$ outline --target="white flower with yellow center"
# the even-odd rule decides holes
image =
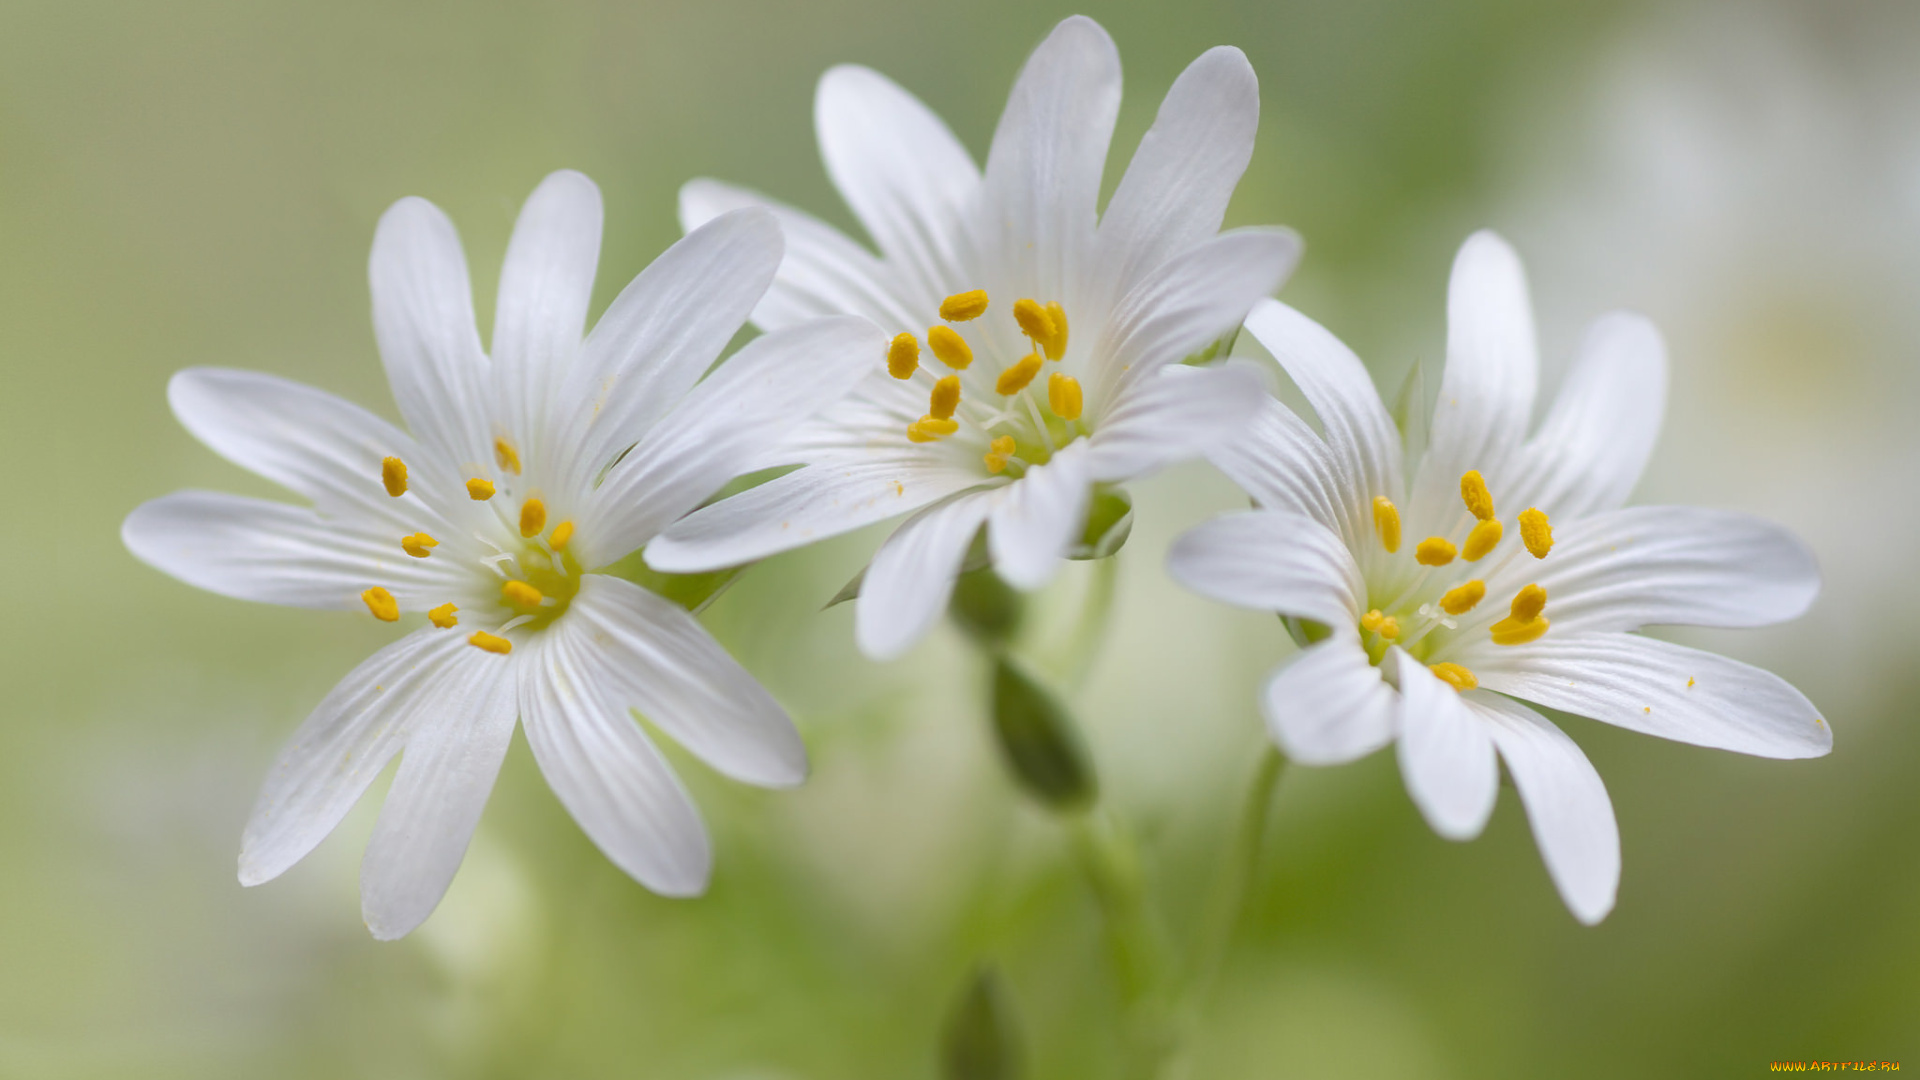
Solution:
[[[1642,318],[1619,312],[1596,322],[1554,405],[1529,437],[1537,380],[1536,346],[1524,276],[1516,255],[1494,234],[1478,233],[1461,248],[1449,287],[1447,360],[1424,454],[1406,485],[1402,440],[1358,358],[1323,328],[1275,301],[1257,307],[1246,327],[1276,358],[1317,414],[1318,432],[1275,400],[1213,460],[1252,496],[1259,509],[1214,520],[1185,534],[1170,553],[1170,571],[1192,589],[1225,602],[1281,613],[1303,650],[1268,681],[1261,700],[1273,739],[1293,758],[1313,765],[1350,761],[1396,740],[1408,791],[1436,832],[1456,840],[1478,835],[1495,805],[1499,758],[1506,762],[1553,880],[1574,915],[1592,924],[1612,909],[1620,867],[1618,831],[1603,782],[1571,738],[1520,700],[1679,741],[1779,759],[1826,754],[1832,734],[1806,698],[1772,673],[1631,632],[1648,625],[1759,626],[1799,616],[1819,592],[1813,557],[1783,528],[1739,513],[1684,507],[1622,507],[1649,457],[1664,413],[1666,358],[1658,332]]]
[[[629,709],[634,709],[722,774],[760,786],[792,786],[805,776],[806,753],[784,710],[679,606],[600,570],[631,552],[711,495],[771,441],[848,388],[884,350],[884,338],[864,319],[827,319],[760,337],[702,379],[767,288],[784,252],[778,223],[757,209],[727,215],[682,239],[628,286],[582,339],[601,237],[600,193],[583,175],[553,174],[523,208],[502,269],[490,355],[477,336],[465,258],[451,222],[425,200],[402,200],[380,220],[370,264],[375,334],[407,433],[345,400],[280,378],[234,370],[190,369],[173,378],[168,397],[181,423],[218,453],[312,501],[310,508],[210,492],[180,492],[143,505],[127,518],[122,535],[135,555],[187,583],[242,600],[359,611],[389,623],[421,611],[424,623],[353,670],[317,708],[275,763],[243,837],[239,877],[248,886],[276,878],[326,837],[396,752],[402,759],[364,857],[363,916],[377,938],[405,935],[432,912],[461,861],[519,718],[542,772],[583,829],[614,863],[656,892],[684,896],[704,889],[712,856],[696,808]]]
[[[893,336],[887,358],[850,397],[761,464],[805,467],[696,513],[667,531],[645,554],[654,569],[687,572],[736,565],[916,510],[877,552],[862,585],[856,617],[857,640],[868,654],[888,658],[905,651],[943,612],[971,540],[984,523],[992,565],[1008,583],[1027,590],[1044,585],[1084,534],[1091,492],[1198,454],[1210,440],[1250,417],[1259,389],[1249,372],[1181,366],[1234,330],[1256,300],[1276,290],[1298,257],[1298,240],[1285,230],[1218,230],[1229,199],[1250,157],[1258,118],[1258,82],[1240,51],[1222,47],[1204,54],[1177,79],[1103,214],[1096,203],[1120,96],[1120,62],[1110,37],[1093,21],[1078,16],[1061,23],[1031,57],[1014,87],[982,172],[938,117],[897,85],[865,67],[838,67],[823,76],[816,101],[817,132],[829,174],[880,250],[880,257],[811,217],[746,191],[698,180],[682,191],[682,217],[689,228],[740,205],[769,205],[786,226],[789,255],[753,320],[767,330],[830,313],[863,314]]]

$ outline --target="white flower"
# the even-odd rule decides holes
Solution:
[[[1780,759],[1817,756],[1831,749],[1831,732],[1804,696],[1769,672],[1631,632],[1648,625],[1757,626],[1796,617],[1808,607],[1820,587],[1812,556],[1783,528],[1738,513],[1683,507],[1622,507],[1649,457],[1664,411],[1666,359],[1659,333],[1641,317],[1617,312],[1595,323],[1552,409],[1529,437],[1538,365],[1526,283],[1517,257],[1500,238],[1485,232],[1468,239],[1455,262],[1449,293],[1447,359],[1425,454],[1406,485],[1402,441],[1359,359],[1324,329],[1280,303],[1263,303],[1246,326],[1277,359],[1315,410],[1322,434],[1276,402],[1213,459],[1261,508],[1201,525],[1175,543],[1169,569],[1189,587],[1219,600],[1284,614],[1304,649],[1268,681],[1261,699],[1273,738],[1291,756],[1310,765],[1348,762],[1395,740],[1409,792],[1435,831],[1455,840],[1477,836],[1495,805],[1499,756],[1507,763],[1552,878],[1575,916],[1591,924],[1611,910],[1619,876],[1619,836],[1603,782],[1572,740],[1521,700],[1684,742]]]
[[[878,551],[864,579],[856,616],[857,639],[867,654],[886,659],[906,651],[943,612],[972,538],[985,523],[991,562],[1005,581],[1027,590],[1046,584],[1083,533],[1093,486],[1121,483],[1200,452],[1211,438],[1251,417],[1259,387],[1248,371],[1177,366],[1235,329],[1255,300],[1276,290],[1298,257],[1298,239],[1283,230],[1218,231],[1228,200],[1251,155],[1258,116],[1258,84],[1243,54],[1224,46],[1205,53],[1177,79],[1103,214],[1096,212],[1101,176],[1120,97],[1120,62],[1110,37],[1093,21],[1077,16],[1061,23],[1031,57],[1012,91],[982,173],[940,119],[895,83],[864,67],[838,67],[823,76],[816,101],[817,132],[830,176],[879,248],[880,258],[817,220],[747,191],[696,180],[682,191],[682,221],[691,227],[740,205],[769,205],[786,226],[789,255],[753,320],[768,330],[833,312],[865,315],[895,337],[888,358],[850,398],[761,464],[805,467],[689,516],[648,549],[646,558],[657,570],[688,571],[736,565],[916,510]]]
[[[363,913],[375,937],[403,936],[431,913],[458,867],[520,717],[540,768],[575,819],[612,861],[651,889],[676,896],[702,891],[712,862],[706,833],[686,792],[628,709],[633,707],[720,773],[753,784],[787,787],[805,776],[805,750],[784,711],[682,608],[621,579],[594,572],[638,548],[737,474],[752,455],[849,387],[885,345],[877,330],[859,318],[825,320],[760,337],[701,380],[763,294],[784,252],[778,224],[761,210],[729,214],[684,238],[629,285],[582,340],[601,235],[600,193],[583,175],[552,174],[525,204],[503,266],[490,356],[477,335],[464,254],[450,221],[425,200],[403,199],[381,218],[369,267],[377,339],[408,434],[349,402],[284,379],[233,370],[189,369],[172,379],[168,397],[181,423],[216,452],[312,501],[311,508],[208,492],[180,492],[140,506],[125,522],[123,540],[138,557],[185,582],[235,598],[316,608],[355,609],[392,623],[404,612],[427,612],[427,622],[350,672],[295,734],[269,775],[241,843],[239,879],[250,886],[279,876],[329,833],[396,752],[403,757],[363,860]]]

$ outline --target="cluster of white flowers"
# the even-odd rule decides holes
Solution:
[[[1778,758],[1825,753],[1831,733],[1803,696],[1767,672],[1631,633],[1646,624],[1756,625],[1800,614],[1819,587],[1811,556],[1779,528],[1727,512],[1622,506],[1650,452],[1664,405],[1665,357],[1656,331],[1628,314],[1598,322],[1557,403],[1529,436],[1537,371],[1531,317],[1518,259],[1490,233],[1467,241],[1450,286],[1448,357],[1427,447],[1413,462],[1360,361],[1322,328],[1272,300],[1301,251],[1285,229],[1219,229],[1258,128],[1258,82],[1238,49],[1209,50],[1176,80],[1103,212],[1098,195],[1122,87],[1116,48],[1097,23],[1073,17],[1055,28],[1020,73],[982,170],[933,112],[878,72],[843,66],[821,79],[815,117],[828,171],[878,251],[758,194],[700,179],[681,192],[686,233],[585,329],[602,228],[599,190],[579,173],[555,173],[528,199],[505,256],[491,341],[479,339],[463,252],[451,223],[428,202],[403,199],[379,222],[370,267],[374,328],[405,431],[346,401],[280,378],[216,368],[181,371],[169,391],[179,421],[221,455],[304,496],[310,506],[183,491],[138,507],[122,530],[134,554],[183,581],[230,597],[420,621],[351,673],[319,705],[274,764],[241,842],[241,882],[271,880],[315,848],[397,753],[402,759],[364,858],[363,914],[376,937],[403,936],[431,914],[460,863],[518,721],[553,790],[608,858],[652,890],[680,896],[704,889],[712,859],[698,811],[632,711],[718,771],[746,783],[787,787],[805,778],[806,753],[786,713],[683,607],[607,571],[636,550],[658,574],[727,569],[888,518],[907,517],[875,554],[858,592],[856,639],[876,659],[901,655],[940,618],[978,535],[994,573],[1019,590],[1039,589],[1084,545],[1094,497],[1169,464],[1204,456],[1245,489],[1259,509],[1200,525],[1175,545],[1170,571],[1203,595],[1281,613],[1301,648],[1261,692],[1274,741],[1297,761],[1342,763],[1395,742],[1412,798],[1442,836],[1473,837],[1488,820],[1505,760],[1554,879],[1576,916],[1595,922],[1611,908],[1620,862],[1606,789],[1571,739],[1516,698],[1669,738]],[[1318,431],[1271,396],[1257,367],[1213,358],[1244,323],[1313,405]],[[793,471],[703,507],[731,479],[779,465]],[[749,319],[763,333],[715,367],[726,344]]]

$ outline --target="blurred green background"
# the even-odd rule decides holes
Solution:
[[[462,228],[487,326],[495,276],[518,202],[553,168],[587,171],[608,199],[600,305],[675,237],[675,188],[696,174],[749,183],[850,226],[816,159],[810,117],[813,80],[836,61],[871,63],[921,95],[981,154],[1019,63],[1066,9],[1007,2],[922,7],[864,1],[514,4],[0,1],[0,366],[10,600],[0,670],[0,1074],[9,1077],[662,1077],[698,1080],[908,1080],[935,1076],[937,1031],[968,969],[983,957],[1003,966],[1038,1078],[1112,1075],[1117,1006],[1093,904],[1054,825],[1010,789],[980,722],[982,670],[949,629],[885,667],[853,652],[850,608],[817,612],[877,542],[871,531],[762,564],[705,618],[794,711],[813,750],[815,778],[793,793],[754,792],[679,759],[718,839],[712,892],[694,902],[654,898],[610,866],[568,820],[517,742],[466,863],[438,914],[401,944],[374,943],[359,922],[355,880],[372,804],[281,881],[243,891],[234,867],[241,825],[271,754],[327,688],[388,634],[358,617],[250,606],[194,591],[136,563],[118,543],[119,519],[139,501],[186,485],[273,493],[190,440],[166,412],[165,379],[191,363],[269,369],[391,411],[369,328],[364,263],[378,213],[403,194],[434,199]],[[1229,219],[1298,227],[1309,255],[1283,296],[1344,336],[1391,388],[1415,359],[1437,360],[1451,250],[1476,226],[1501,228],[1529,259],[1551,386],[1590,318],[1619,305],[1646,310],[1670,336],[1675,380],[1666,434],[1639,499],[1734,506],[1790,522],[1819,552],[1828,587],[1809,617],[1765,632],[1687,636],[1781,672],[1832,719],[1837,750],[1818,762],[1761,762],[1567,721],[1609,783],[1626,863],[1618,910],[1598,929],[1580,928],[1553,893],[1510,789],[1484,838],[1462,846],[1435,838],[1405,797],[1392,757],[1284,777],[1263,866],[1201,1036],[1200,1077],[1743,1076],[1788,1058],[1920,1060],[1920,807],[1914,484],[1920,445],[1920,7],[1904,0],[1670,4],[1505,0],[1093,3],[1120,46],[1128,81],[1109,185],[1180,67],[1212,44],[1238,44],[1262,77],[1262,139]],[[1289,647],[1275,620],[1204,603],[1167,583],[1159,563],[1173,534],[1240,499],[1197,465],[1138,485],[1139,526],[1121,558],[1118,623],[1077,705],[1110,797],[1142,839],[1149,885],[1179,941],[1188,941],[1262,736],[1252,691]]]

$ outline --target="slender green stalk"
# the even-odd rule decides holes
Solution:
[[[1169,966],[1166,941],[1145,894],[1137,852],[1128,833],[1105,808],[1096,807],[1067,821],[1076,859],[1093,892],[1102,913],[1107,943],[1117,977],[1127,1021],[1125,1056],[1127,1076],[1145,1079],[1158,1075],[1177,1042],[1167,973]]]

